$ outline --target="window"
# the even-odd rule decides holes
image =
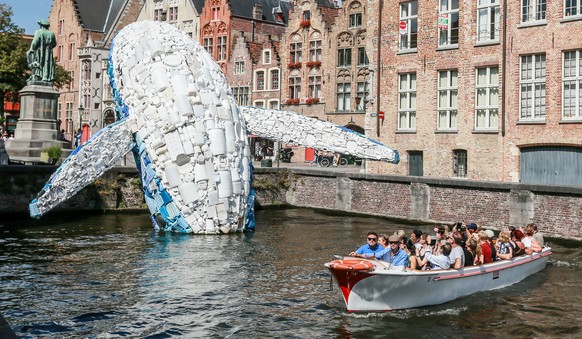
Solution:
[[[399,74],[399,83],[398,92],[399,96],[398,113],[398,130],[416,130],[416,73]]]
[[[458,0],[440,0],[439,15],[438,19],[439,37],[439,46],[443,46],[456,45],[458,44],[459,17]]]
[[[409,162],[409,175],[412,176],[423,176],[423,152],[421,151],[410,151],[408,152]]]
[[[216,21],[220,20],[220,7],[213,7],[212,10],[212,21]]]
[[[275,69],[270,71],[270,89],[273,90],[278,90],[279,88],[279,70],[277,69]]]
[[[455,177],[463,177],[461,178],[467,177],[467,151],[465,150],[453,150],[453,172]]]
[[[359,47],[358,50],[358,66],[365,66],[369,64],[369,60],[367,56],[366,49],[365,47]]]
[[[565,17],[582,15],[582,1],[578,0],[565,0],[564,3],[564,15]]]
[[[351,106],[350,98],[351,94],[351,84],[349,83],[338,83],[337,86],[337,111],[349,111]]]
[[[255,89],[258,90],[265,90],[265,71],[261,70],[260,71],[256,71],[256,84]]]
[[[177,21],[178,19],[178,7],[170,7],[168,11],[169,12],[168,21],[173,22]]]
[[[476,116],[475,129],[498,129],[498,117],[499,95],[498,91],[499,81],[498,77],[499,75],[498,67],[493,67],[476,68]]]
[[[302,61],[302,43],[291,43],[290,46],[290,62],[293,63],[297,63]]]
[[[66,102],[66,109],[65,111],[67,133],[72,133],[73,129],[73,103],[71,102]]]
[[[57,54],[57,62],[62,62],[63,60],[63,45],[59,45],[58,47]]]
[[[261,100],[262,101],[256,101],[254,104],[255,107],[260,108],[264,108],[265,106],[265,102]]]
[[[400,50],[415,49],[417,48],[418,22],[418,6],[417,1],[411,1],[411,2],[400,3],[400,21],[404,21],[407,25],[407,29],[405,34],[400,33]]]
[[[91,66],[91,61],[89,60],[83,60],[82,63],[82,80],[91,80],[91,75],[92,71]]]
[[[237,74],[243,74],[245,70],[245,61],[235,61],[235,69],[234,73]]]
[[[342,49],[338,49],[338,66],[340,67],[351,66],[351,48],[346,48]]]
[[[522,23],[537,21],[546,20],[546,0],[521,0],[521,19]]]
[[[226,60],[227,50],[227,41],[226,43],[227,37],[225,36],[218,36],[217,39],[217,61],[224,61]]]
[[[279,102],[275,100],[271,100],[273,101],[269,101],[269,109],[279,109]]]
[[[353,13],[355,14],[350,14],[349,19],[349,26],[350,28],[357,27],[361,27],[362,25],[362,13]]]
[[[203,38],[203,45],[205,50],[211,55],[213,55],[213,38],[211,37],[205,37],[207,38]]]
[[[368,88],[368,82],[358,82],[357,85],[357,97],[359,101],[359,104],[357,101],[357,110],[362,111],[366,110],[366,101],[369,93]]]
[[[301,95],[301,78],[299,77],[289,77],[289,98],[292,99],[300,99]]]
[[[154,13],[153,20],[156,21],[165,21],[165,14],[163,10],[164,9],[154,9]]]
[[[303,11],[303,15],[302,16],[304,21],[309,21],[311,17],[310,15],[310,11]]]
[[[521,57],[520,77],[520,120],[545,120],[546,74],[546,65],[545,54],[539,54],[537,55],[529,55]]]
[[[264,50],[263,53],[263,63],[266,64],[270,64],[271,62],[271,51],[269,50]]]
[[[498,0],[478,0],[477,11],[477,42],[499,41],[500,4]]]
[[[321,76],[309,76],[309,97],[312,98],[320,98],[321,90]]]
[[[438,130],[453,130],[457,128],[457,106],[458,78],[456,70],[449,70],[445,71],[439,71],[438,88]]]
[[[562,115],[563,119],[582,119],[582,50],[563,52],[563,82]]]
[[[58,31],[59,35],[63,35],[64,33],[64,19],[61,19],[59,22],[59,26]]]
[[[247,106],[249,101],[249,87],[233,87],[232,90],[236,101],[239,106]]]
[[[313,40],[315,41],[310,41],[309,60],[310,61],[321,61],[322,59],[322,41],[320,40]]]
[[[69,46],[69,60],[74,60],[75,56],[75,43],[70,43]]]

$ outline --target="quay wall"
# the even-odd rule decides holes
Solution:
[[[451,223],[459,221],[473,221],[487,228],[498,230],[511,226],[519,227],[534,221],[546,236],[582,240],[582,188],[483,181],[338,172],[301,168],[256,168],[254,185],[257,195],[257,207],[286,204],[293,206],[378,216],[422,223]],[[147,209],[140,188],[140,182],[135,168],[119,167],[110,171],[72,198],[55,208],[55,212],[76,213],[86,211]],[[11,166],[0,166],[0,215],[28,214],[28,204],[42,188],[56,168],[52,166]]]

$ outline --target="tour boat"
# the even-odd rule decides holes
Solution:
[[[551,253],[551,248],[545,247],[542,252],[520,256],[507,260],[502,260],[478,266],[471,266],[458,269],[414,271],[401,267],[392,267],[390,263],[377,260],[373,260],[351,257],[346,257],[326,263],[325,266],[330,270],[341,290],[348,312],[380,312],[440,304],[481,291],[486,291],[505,287],[518,282],[535,273],[544,269]]]

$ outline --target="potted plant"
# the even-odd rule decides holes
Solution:
[[[294,99],[289,99],[286,101],[286,105],[298,105],[300,101],[300,99],[298,98],[292,98]]]
[[[300,22],[300,26],[303,28],[308,28],[310,25],[310,20],[303,20]]]
[[[307,98],[306,100],[306,104],[309,105],[311,105],[319,103],[319,98]]]
[[[40,159],[42,163],[43,162],[48,163],[53,165],[57,163],[60,159],[62,155],[62,151],[61,147],[57,145],[54,145],[49,147],[42,150]]]
[[[306,63],[307,67],[312,68],[319,68],[321,66],[321,62],[319,61],[309,61]]]
[[[301,62],[291,62],[288,64],[288,68],[291,69],[297,69],[301,68]]]

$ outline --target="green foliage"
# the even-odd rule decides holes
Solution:
[[[288,172],[284,171],[268,176],[255,176],[253,183],[253,188],[258,191],[272,191],[282,189],[287,189],[289,186],[288,176]]]
[[[64,69],[61,65],[55,63],[55,79],[53,83],[54,86],[58,89],[60,89],[65,86],[70,84],[73,80],[73,78],[71,77],[69,72]]]
[[[42,152],[47,152],[49,158],[50,158],[58,160],[60,159],[62,155],[62,151],[61,147],[57,145],[54,145],[42,150],[44,151]]]
[[[20,90],[26,83],[27,73],[28,67],[26,59],[26,52],[28,47],[21,37],[23,30],[16,25],[12,20],[12,8],[4,3],[0,3],[0,117],[4,118],[4,97],[7,92]]]

